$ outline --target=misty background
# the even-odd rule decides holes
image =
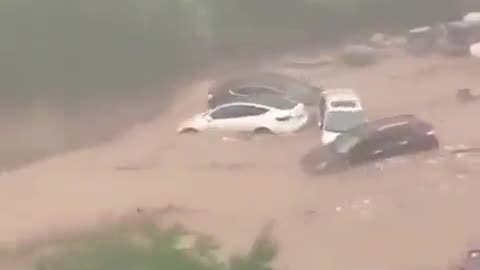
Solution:
[[[480,2],[472,0],[224,0],[2,0],[0,4],[0,56],[0,91],[2,139],[0,143],[0,167],[11,167],[56,152],[83,146],[109,138],[134,123],[148,118],[166,108],[178,88],[174,85],[198,76],[219,62],[231,62],[247,60],[309,46],[330,46],[341,40],[356,35],[375,31],[388,32],[400,32],[412,27],[458,19],[468,11],[479,8]]]

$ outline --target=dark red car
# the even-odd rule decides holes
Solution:
[[[463,254],[462,258],[454,264],[449,265],[449,270],[480,270],[480,243],[472,243],[468,248],[466,252]]]
[[[389,158],[391,157],[436,149],[439,147],[439,142],[435,134],[433,126],[429,123],[420,119],[413,115],[400,115],[367,122],[351,129],[337,137],[332,143],[314,148],[302,157],[300,161],[301,166],[306,173],[314,175],[332,173],[340,171],[350,166],[354,166],[366,163],[370,161]]]

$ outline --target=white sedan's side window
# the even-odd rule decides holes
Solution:
[[[234,114],[235,116],[236,106],[231,106],[229,107],[223,107],[216,110],[211,113],[210,116],[213,119],[222,119],[231,118]]]
[[[253,106],[243,105],[235,105],[233,106],[223,107],[216,110],[209,115],[214,119],[221,119],[236,118],[250,116],[254,116],[262,114],[267,112],[268,110],[266,109]]]
[[[264,94],[276,94],[279,92],[271,88],[265,87],[245,87],[234,90],[233,92],[240,95],[245,95]]]

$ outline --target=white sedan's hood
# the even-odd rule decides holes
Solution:
[[[324,130],[322,136],[322,143],[324,144],[328,144],[332,142],[336,139],[336,137],[340,135],[342,133],[333,132]]]
[[[192,128],[197,130],[201,130],[204,129],[207,124],[207,120],[205,118],[205,113],[199,113],[181,122],[178,127],[177,131],[181,132],[180,131],[187,128]]]

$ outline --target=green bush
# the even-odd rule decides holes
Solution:
[[[271,270],[270,264],[276,255],[277,250],[275,244],[271,239],[268,231],[264,231],[257,239],[248,254],[234,257],[227,263],[221,262],[216,256],[217,247],[209,237],[197,235],[197,240],[193,246],[186,248],[179,248],[178,245],[187,232],[177,227],[161,231],[153,225],[149,225],[139,232],[111,231],[95,235],[88,239],[72,243],[61,252],[38,262],[36,269],[41,270],[129,270],[133,269],[156,270]]]
[[[440,0],[307,0],[300,1],[282,0],[185,0],[181,1],[161,0],[94,0],[74,1],[52,0],[7,0],[0,3],[0,30],[2,41],[0,48],[2,59],[0,66],[0,100],[5,103],[16,101],[31,102],[32,98],[43,96],[63,102],[79,103],[85,98],[109,97],[113,95],[141,95],[140,90],[166,83],[207,64],[207,57],[216,54],[216,50],[254,51],[258,50],[263,52],[274,47],[281,48],[312,41],[328,42],[350,33],[375,29],[380,30],[405,27],[458,18],[464,11],[460,1]]]

